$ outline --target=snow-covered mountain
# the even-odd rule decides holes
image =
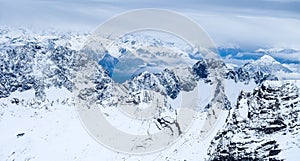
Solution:
[[[250,73],[254,73],[258,71],[261,71],[262,73],[273,74],[275,75],[278,72],[282,72],[289,73],[293,72],[291,70],[285,67],[280,63],[277,61],[272,57],[268,55],[264,55],[259,59],[255,61],[246,64],[242,67]]]
[[[89,49],[80,50],[88,34],[64,33],[46,33],[38,34],[23,30],[14,31],[6,29],[0,29],[0,131],[4,131],[0,140],[0,145],[12,143],[9,147],[0,149],[0,160],[34,160],[45,159],[53,151],[61,155],[54,159],[61,159],[63,151],[67,154],[65,160],[74,160],[74,156],[82,160],[87,159],[83,155],[100,156],[106,154],[114,155],[117,160],[136,160],[141,159],[133,156],[127,157],[107,150],[97,151],[97,144],[86,134],[82,132],[83,128],[77,128],[81,123],[66,111],[70,110],[75,112],[72,92],[76,87],[76,72],[82,70],[81,66],[95,67],[96,72],[93,78],[87,80],[95,85],[95,89],[83,91],[80,96],[83,98],[93,92],[97,93],[97,100],[112,123],[121,122],[117,124],[121,128],[129,126],[136,128],[142,127],[147,130],[153,123],[158,131],[176,121],[178,101],[184,94],[199,88],[199,98],[195,99],[201,107],[197,110],[200,123],[206,113],[210,117],[216,119],[218,123],[205,143],[201,142],[199,135],[200,125],[196,123],[197,127],[187,136],[182,136],[183,141],[171,148],[167,153],[157,156],[153,154],[144,160],[152,160],[156,158],[163,160],[205,159],[212,160],[239,160],[243,159],[254,160],[266,159],[273,160],[287,159],[293,151],[299,150],[299,86],[299,81],[278,81],[278,71],[285,73],[292,73],[289,69],[267,54],[259,59],[233,69],[228,67],[223,61],[200,59],[199,53],[182,43],[165,41],[150,37],[127,35],[101,54],[101,59],[97,59],[95,66],[80,55]],[[133,121],[124,121],[120,119],[117,107],[121,104],[131,107],[148,106],[156,105],[161,107],[160,115],[151,121],[133,125]],[[134,69],[122,83],[114,82],[115,70],[122,68],[132,55],[142,60],[130,68]],[[227,114],[227,121],[211,107],[211,101],[221,102],[220,110]],[[57,146],[59,150],[50,149],[49,154],[40,152],[44,144],[48,146]],[[25,120],[29,120],[25,126],[21,122]],[[192,151],[191,155],[186,157],[186,153]],[[258,86],[251,93],[253,86]],[[68,121],[73,128],[68,128]],[[166,63],[169,58],[174,61]],[[69,140],[70,143],[58,140]],[[145,63],[153,58],[153,62]],[[80,144],[75,140],[83,140]],[[104,160],[112,159],[106,156]],[[225,83],[221,84],[223,78]]]
[[[100,58],[99,63],[101,65],[107,70],[115,81],[122,82],[131,77],[132,74],[137,75],[143,71],[148,70],[146,71],[157,72],[161,71],[165,68],[169,68],[176,65],[180,64],[191,65],[200,60],[199,52],[193,50],[191,46],[179,38],[174,36],[165,35],[160,38],[157,38],[146,33],[133,33],[131,34],[127,34],[121,38],[109,45],[102,53],[97,52]],[[91,45],[87,45],[87,49],[83,48],[84,51],[98,51],[97,47]]]
[[[136,57],[148,58],[141,62],[144,66],[140,67],[132,73],[129,72],[129,76],[122,85],[129,91],[141,92],[137,90],[150,90],[158,92],[173,99],[182,91],[189,91],[196,87],[197,81],[202,80],[209,84],[213,81],[212,79],[219,70],[225,70],[225,74],[224,78],[247,84],[252,80],[259,84],[267,80],[278,80],[276,72],[280,71],[290,73],[291,71],[282,65],[270,56],[266,55],[255,61],[250,62],[239,68],[235,69],[227,68],[224,63],[211,60],[196,60],[194,54],[192,57],[190,52],[195,52],[188,45],[181,42],[172,43],[163,41],[149,36],[133,35],[129,34],[112,45],[109,50],[102,53],[103,58],[98,63],[103,67],[99,67],[100,78],[95,81],[100,98],[112,98],[104,95],[113,92],[102,91],[110,88],[103,88],[110,84],[113,86],[114,76],[120,76],[117,74],[112,75],[118,65],[127,70],[124,66],[128,67],[127,59],[123,60],[123,55],[132,54]],[[0,51],[1,57],[1,90],[0,94],[1,98],[7,97],[13,92],[18,91],[35,90],[37,98],[42,99],[46,98],[44,90],[51,87],[65,88],[71,91],[74,85],[72,81],[74,77],[74,71],[80,64],[77,59],[79,55],[73,44],[79,44],[87,35],[82,35],[71,33],[65,33],[62,35],[55,33],[44,34],[40,36],[36,34],[32,34],[22,30],[18,33],[7,29],[3,29],[1,37],[2,42]],[[164,59],[171,59],[174,56],[174,60],[187,59],[181,63],[167,64],[161,66],[157,63]],[[144,63],[151,58],[156,61],[149,63]],[[137,68],[136,63],[129,68]],[[164,48],[167,52],[161,52]],[[112,87],[111,90],[116,90]]]
[[[300,122],[299,114],[300,110],[300,105],[299,88],[292,82],[265,82],[250,92],[241,92],[238,98],[236,107],[230,111],[225,126],[218,133],[212,141],[208,153],[208,160],[286,160],[294,160],[293,156],[289,156],[289,151],[293,151],[293,148],[299,149],[300,141],[299,142]]]
[[[295,48],[269,48],[249,49],[243,49],[237,46],[223,46],[217,48],[220,55],[225,59],[227,58],[239,60],[256,60],[260,58],[265,55],[268,55],[274,58],[279,62],[283,64],[299,64],[300,60],[299,56],[300,52],[300,50]]]
[[[26,45],[26,44],[31,42],[40,44],[42,46],[52,48],[50,47],[61,46],[67,47],[74,50],[79,50],[83,45],[87,38],[89,34],[87,33],[65,32],[50,31],[48,30],[46,31],[34,32],[29,29],[18,28],[20,29],[14,28],[0,27],[0,50],[17,47],[18,46]]]
[[[282,77],[283,74],[292,74],[293,72],[288,68],[277,61],[272,57],[268,55],[263,55],[260,59],[253,61],[248,62],[242,66],[238,68],[233,69],[228,67],[228,71],[225,77],[229,79],[233,79],[237,82],[242,82],[249,83],[249,81],[254,80],[257,84],[261,83],[266,80],[277,80]]]
[[[158,92],[173,99],[182,91],[189,91],[196,87],[197,81],[202,80],[210,84],[213,76],[220,70],[226,70],[224,78],[247,84],[252,80],[259,84],[267,80],[278,80],[276,73],[279,71],[290,73],[291,71],[282,65],[270,56],[266,55],[255,61],[250,62],[239,68],[235,69],[227,68],[224,63],[211,60],[197,60],[189,53],[194,51],[188,45],[181,42],[172,43],[156,39],[150,36],[132,35],[129,34],[112,45],[109,50],[102,53],[103,57],[98,63],[103,67],[99,67],[100,77],[95,81],[100,98],[112,98],[105,95],[106,94],[111,96],[110,92],[114,93],[115,88],[103,88],[110,84],[114,86],[114,77],[120,76],[116,74],[113,75],[114,69],[119,64],[123,68],[128,66],[127,59],[123,60],[123,55],[132,54],[136,57],[140,57],[147,58],[140,63],[143,64],[149,59],[149,54],[154,61],[139,68],[132,73],[129,72],[129,76],[121,86],[122,86],[129,91],[138,93],[142,90],[150,90]],[[5,29],[7,30],[1,30],[1,39],[4,40],[1,44],[1,86],[1,90],[0,94],[1,98],[8,97],[13,91],[24,91],[34,89],[36,93],[37,98],[42,99],[46,98],[44,90],[51,87],[65,88],[71,91],[74,85],[72,81],[74,71],[81,63],[77,61],[78,55],[78,50],[73,50],[74,44],[78,44],[88,35],[82,35],[71,33],[65,33],[61,35],[57,33],[44,34],[40,36],[36,34],[29,34],[23,30],[19,33]],[[174,56],[175,60],[186,59],[181,65],[167,64],[161,66],[156,63],[161,61],[159,60],[172,58]],[[103,101],[109,104],[116,104],[109,101]],[[108,89],[113,90],[109,92],[102,91]],[[129,67],[136,68],[136,64]],[[166,53],[160,51],[166,49]],[[122,88],[116,91],[123,91]],[[131,94],[130,98],[134,97]],[[17,35],[15,38],[13,34]]]

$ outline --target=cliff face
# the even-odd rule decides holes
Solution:
[[[291,83],[269,82],[267,81],[255,89],[250,93],[241,92],[238,98],[236,107],[230,111],[226,124],[223,129],[221,129],[211,142],[211,144],[208,150],[209,160],[281,160],[286,158],[280,157],[280,154],[285,152],[285,150],[294,146],[299,146],[299,142],[295,142],[295,138],[299,137],[300,122],[299,118],[300,106],[299,89],[295,85]]]

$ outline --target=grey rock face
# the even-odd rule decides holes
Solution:
[[[223,129],[219,131],[212,141],[208,150],[209,160],[281,160],[285,158],[278,158],[278,154],[283,151],[279,138],[286,138],[286,142],[291,139],[290,136],[295,137],[299,135],[300,125],[300,121],[299,117],[300,111],[299,89],[294,84],[290,83],[277,84],[266,82],[255,89],[253,92],[249,93],[242,92],[237,101],[237,106],[231,110],[226,122],[226,124]]]

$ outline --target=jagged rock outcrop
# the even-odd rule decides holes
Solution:
[[[230,113],[226,121],[226,124],[223,129],[219,131],[212,141],[208,150],[209,160],[219,161],[232,160],[280,160],[285,159],[278,157],[278,154],[282,152],[284,144],[278,144],[283,141],[278,138],[287,138],[284,141],[288,142],[291,138],[289,137],[296,137],[299,135],[300,127],[300,120],[299,116],[300,112],[300,104],[299,89],[293,83],[269,82],[264,82],[251,93],[241,92],[238,98],[236,107],[230,111]]]
[[[72,76],[71,71],[73,58],[75,51],[70,49],[66,47],[61,46],[49,49],[36,43],[27,43],[27,44],[10,49],[0,51],[0,62],[1,66],[0,71],[1,78],[0,93],[0,98],[7,97],[13,92],[17,90],[22,92],[26,90],[33,89],[36,91],[36,97],[39,98],[44,99],[45,97],[44,89],[49,87],[54,86],[59,88],[64,87],[71,91],[72,89]]]

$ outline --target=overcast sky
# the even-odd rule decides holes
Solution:
[[[139,0],[81,0],[0,0],[0,26],[27,27],[38,29],[44,29],[53,28],[58,30],[71,31],[82,31],[91,32],[100,24],[111,17],[126,11],[142,8],[160,8],[174,10],[194,20],[207,31],[212,38],[218,45],[230,46],[239,46],[244,48],[273,47],[296,48],[300,49],[300,0],[210,0],[188,0],[182,1],[160,0],[145,1]]]

